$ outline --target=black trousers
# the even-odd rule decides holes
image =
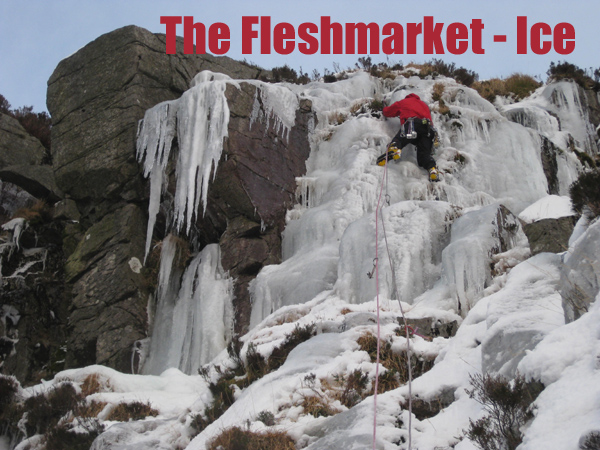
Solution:
[[[419,166],[429,171],[431,168],[436,166],[436,163],[432,155],[433,143],[433,134],[428,123],[423,124],[421,119],[414,119],[414,129],[418,136],[414,139],[408,139],[403,136],[404,124],[396,135],[391,141],[397,148],[401,149],[409,144],[415,145],[417,150],[417,161]]]

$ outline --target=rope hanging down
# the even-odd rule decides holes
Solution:
[[[408,393],[408,450],[412,450],[412,371],[411,362],[410,329],[401,302],[396,281],[394,268],[390,253],[389,248],[383,215],[383,206],[381,202],[384,185],[385,183],[385,199],[387,204],[390,205],[390,197],[388,193],[388,178],[387,173],[388,161],[386,153],[386,161],[375,213],[375,248],[374,269],[368,273],[370,279],[375,271],[376,282],[377,332],[377,347],[376,368],[374,392],[374,412],[373,433],[372,450],[376,450],[377,408],[377,403],[380,357],[380,316],[379,312],[380,308],[379,271],[379,254],[378,250],[379,234],[379,218],[381,215],[382,230],[390,267],[392,274],[392,283],[395,294],[398,301],[405,328],[407,345]]]

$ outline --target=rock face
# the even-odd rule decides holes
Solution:
[[[50,215],[26,221],[22,219],[24,227],[18,234],[18,240],[14,241],[15,229],[0,230],[0,366],[2,373],[12,374],[24,382],[36,382],[43,378],[47,379],[64,367],[66,328],[68,317],[69,296],[64,283],[64,260],[62,252],[62,221],[51,221]]]
[[[143,234],[139,232],[145,228],[145,217],[143,211],[135,204],[129,204],[113,213],[109,213],[88,229],[67,261],[65,267],[66,281],[73,285],[71,312],[69,319],[71,325],[66,363],[68,367],[98,363],[130,372],[132,343],[146,336],[146,310],[148,291],[145,285],[145,279],[140,270],[143,256]]]
[[[165,55],[165,37],[134,26],[128,26],[102,36],[58,64],[48,83],[48,108],[53,119],[52,146],[54,171],[58,187],[68,199],[68,211],[63,208],[58,214],[77,221],[66,226],[63,241],[66,258],[66,279],[71,287],[73,301],[70,308],[67,367],[81,366],[98,362],[126,372],[131,371],[131,351],[135,342],[147,335],[148,280],[137,265],[144,259],[144,232],[146,227],[147,191],[135,157],[135,145],[137,126],[145,111],[159,102],[179,97],[188,87],[194,75],[204,69],[223,72],[235,78],[257,78],[262,71],[224,57],[219,58],[208,55],[183,55],[183,41],[178,39],[176,55]]]
[[[290,131],[287,140],[279,137],[273,123],[251,122],[252,110],[257,88],[247,83],[241,83],[241,90],[230,86],[225,90],[231,113],[228,138],[225,143],[222,159],[219,164],[215,179],[209,189],[207,215],[220,236],[219,241],[222,252],[222,266],[235,280],[234,290],[236,314],[236,332],[245,332],[249,323],[251,306],[247,285],[265,265],[279,263],[281,256],[281,236],[285,223],[285,215],[295,202],[296,178],[304,174],[306,170],[305,163],[310,151],[308,139],[309,125],[314,118],[309,100],[302,101],[296,115],[296,124]]]
[[[204,69],[223,72],[235,78],[257,78],[261,71],[224,57],[218,58],[207,55],[183,55],[183,40],[178,40],[177,55],[165,55],[165,36],[153,34],[139,27],[128,26],[104,35],[89,44],[70,57],[60,62],[48,82],[48,108],[53,119],[52,138],[53,160],[58,187],[72,198],[76,199],[83,214],[99,215],[120,199],[127,201],[143,198],[143,188],[140,184],[134,150],[137,124],[147,109],[162,101],[177,98],[187,89],[194,75]]]
[[[600,94],[594,90],[579,88],[579,96],[585,111],[588,113],[588,118],[596,130],[595,143],[596,141],[596,155],[600,154],[600,131],[598,128],[600,125]]]
[[[543,136],[540,136],[541,140],[541,152],[542,164],[548,184],[548,193],[552,195],[559,195],[559,190],[558,167],[557,155],[560,150],[547,138]]]
[[[252,82],[225,82],[223,95],[230,111],[226,137],[222,143],[222,152],[207,191],[206,204],[201,206],[191,230],[182,238],[191,243],[193,253],[210,244],[219,243],[222,267],[234,281],[233,301],[235,310],[235,333],[244,333],[249,325],[251,307],[248,285],[265,265],[280,263],[281,258],[281,234],[284,228],[286,212],[295,204],[296,178],[304,174],[306,169],[305,163],[310,151],[309,130],[316,120],[310,101],[298,98],[292,92],[282,88],[289,97],[298,103],[293,123],[282,132],[283,126],[275,112],[271,111],[263,99],[282,91],[272,91],[269,84]],[[171,161],[166,170],[168,181],[154,232],[154,239],[161,241],[170,230],[170,218],[174,216],[172,202],[180,195],[176,189],[195,190],[195,185],[190,188],[181,188],[174,165],[180,164],[180,153],[190,149],[180,149],[174,139],[174,146],[169,155],[178,162]],[[147,116],[140,139],[145,142],[146,130],[154,130],[156,114],[152,113]],[[189,108],[188,104],[170,103],[168,108],[178,111]],[[183,133],[173,122],[166,135]],[[222,83],[221,79],[213,83]]]

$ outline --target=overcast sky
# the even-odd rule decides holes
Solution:
[[[459,22],[468,26],[473,19],[481,19],[484,25],[482,46],[486,50],[484,55],[474,54],[470,49],[463,55],[424,55],[421,48],[417,55],[390,55],[390,62],[422,62],[434,57],[454,62],[478,73],[481,79],[507,76],[517,71],[544,78],[551,61],[569,61],[583,68],[600,67],[600,58],[597,44],[600,13],[600,0],[506,0],[495,2],[487,0],[429,0],[421,2],[402,0],[359,1],[355,0],[246,1],[238,0],[160,0],[0,0],[0,93],[6,97],[13,107],[32,105],[36,111],[45,110],[46,83],[58,63],[102,34],[126,25],[134,24],[156,32],[165,32],[165,25],[160,25],[160,16],[194,16],[194,20],[208,26],[216,22],[226,23],[231,31],[231,48],[226,55],[236,59],[245,59],[266,68],[287,64],[305,72],[332,70],[334,62],[343,67],[353,66],[360,55],[303,55],[298,52],[286,56],[275,54],[261,55],[257,41],[252,55],[242,55],[241,42],[242,16],[270,16],[272,23],[288,22],[296,26],[304,22],[319,24],[320,16],[330,16],[334,22],[377,22],[381,27],[390,21],[402,24],[422,22],[424,16],[433,15],[435,22],[445,23]],[[545,55],[517,55],[517,16],[527,16],[529,25],[543,21],[552,27],[564,21],[574,26],[576,34],[574,53],[564,56],[552,51]],[[493,34],[507,34],[507,43],[492,42]],[[374,62],[387,60],[385,55],[373,55]],[[177,34],[184,35],[181,24]]]

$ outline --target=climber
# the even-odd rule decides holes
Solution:
[[[435,128],[433,127],[431,115],[428,105],[422,101],[418,95],[411,93],[403,99],[383,108],[383,115],[386,117],[399,117],[401,122],[401,127],[399,131],[389,144],[386,152],[377,159],[377,165],[384,166],[388,160],[396,160],[400,159],[401,153],[401,149],[408,144],[415,144],[417,151],[417,161],[419,166],[429,171],[430,181],[439,181],[439,173],[436,167],[436,163],[432,155],[433,143],[436,136]]]

